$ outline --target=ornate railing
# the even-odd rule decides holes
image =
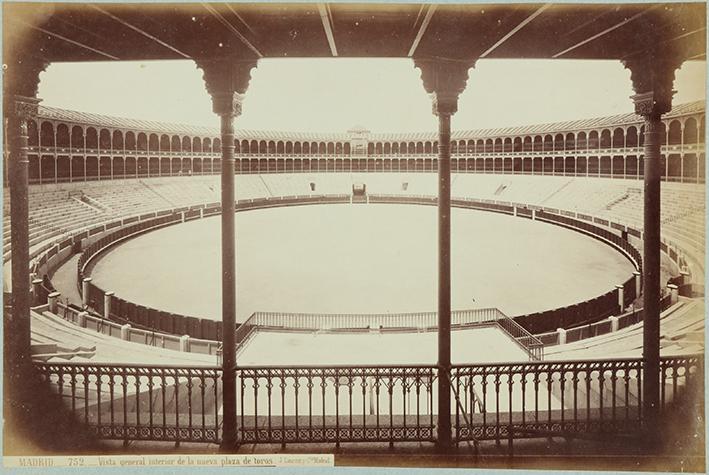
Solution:
[[[217,367],[172,367],[145,365],[49,363],[35,363],[36,367],[44,379],[61,398],[74,415],[77,421],[90,428],[98,438],[126,440],[153,440],[183,442],[216,442],[220,441],[221,369]]]
[[[598,432],[625,432],[639,429],[641,422],[642,360],[625,360],[513,363],[453,367],[452,383],[463,396],[465,412],[473,429],[472,435],[466,424],[462,424],[462,411],[456,410],[455,440],[505,440],[511,438],[537,437],[541,435]]]
[[[260,366],[236,367],[238,443],[318,443],[433,441],[436,437],[439,368],[432,365],[401,365],[393,366]],[[451,387],[452,440],[458,443],[474,440],[509,440],[532,437],[634,435],[643,427],[642,394],[644,362],[641,358],[584,361],[530,362],[453,366],[449,375]],[[102,439],[219,442],[222,417],[220,411],[222,370],[217,367],[164,367],[160,366],[61,364],[37,363],[40,374],[76,416]],[[698,413],[703,413],[704,355],[662,358],[660,367],[661,413],[671,418],[674,408],[696,405]]]
[[[362,367],[338,366],[334,367],[245,367],[237,369],[239,409],[239,436],[242,443],[276,442],[281,444],[296,442],[356,442],[379,441],[397,442],[406,441],[433,441],[435,437],[434,398],[434,384],[437,372],[435,366],[374,366]]]

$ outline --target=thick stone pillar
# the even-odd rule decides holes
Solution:
[[[474,66],[474,61],[437,60],[424,60],[414,59],[415,66],[421,69],[424,87],[431,96],[433,104],[433,113],[439,117],[438,158],[438,335],[438,401],[437,442],[439,450],[446,451],[451,448],[451,383],[450,379],[451,361],[451,275],[450,269],[451,243],[450,233],[451,225],[450,188],[451,190],[450,152],[451,117],[457,110],[458,95],[465,89],[469,69]]]
[[[222,210],[221,214],[222,280],[222,310],[223,338],[222,346],[223,396],[222,406],[223,422],[222,451],[230,451],[236,446],[236,377],[235,373],[236,361],[235,329],[236,299],[236,267],[234,165],[234,118],[241,114],[241,103],[249,82],[251,69],[257,65],[255,61],[242,62],[226,59],[197,61],[198,66],[204,71],[204,78],[208,92],[212,96],[213,110],[221,119],[221,198]]]
[[[660,220],[661,198],[661,139],[660,135],[662,114],[671,110],[672,88],[675,70],[682,64],[677,55],[666,52],[662,54],[656,52],[633,59],[624,61],[625,67],[630,69],[633,88],[636,93],[632,98],[636,114],[643,116],[645,129],[644,142],[644,214],[643,237],[643,302],[644,310],[643,343],[644,374],[643,383],[643,406],[644,424],[647,445],[652,447],[656,446],[659,435],[656,429],[659,416],[660,388],[660,307],[659,303],[661,286],[660,277],[660,238],[661,224]]]
[[[8,148],[6,154],[10,195],[11,233],[11,274],[12,310],[3,316],[4,340],[4,357],[5,417],[12,411],[25,412],[31,410],[24,400],[31,381],[28,375],[31,368],[30,345],[30,313],[31,297],[30,288],[28,170],[28,119],[36,117],[40,100],[36,98],[40,74],[49,64],[29,55],[21,56],[12,52],[4,58],[3,73],[3,107]]]
[[[8,123],[9,169],[11,228],[11,274],[12,312],[4,317],[5,353],[9,359],[17,359],[16,364],[22,364],[29,357],[30,337],[30,308],[31,304],[30,285],[28,177],[28,162],[27,152],[28,142],[27,119],[35,113],[39,101],[26,97],[16,96],[4,99],[15,104],[6,114]]]

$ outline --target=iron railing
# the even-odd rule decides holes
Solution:
[[[219,411],[222,391],[221,370],[217,367],[172,367],[144,365],[62,363],[34,363],[44,380],[59,394],[79,422],[90,428],[98,439],[149,440],[184,442],[208,442],[217,443],[221,438],[220,432],[221,418]]]
[[[258,366],[236,367],[238,443],[311,443],[435,441],[437,426],[437,380],[441,371],[434,365],[401,365],[393,366]],[[452,440],[456,443],[487,440],[500,441],[534,437],[632,435],[643,429],[642,381],[645,376],[643,359],[622,359],[508,363],[475,365],[456,365],[445,375],[451,383]],[[222,370],[217,367],[177,367],[67,363],[35,363],[40,373],[80,421],[92,428],[99,439],[220,442],[222,417],[220,411]],[[703,355],[662,358],[660,367],[661,413],[670,418],[673,408],[697,403],[699,413],[703,413]]]
[[[245,367],[237,369],[237,395],[239,402],[239,438],[242,443],[258,443],[331,442],[337,444],[348,442],[386,441],[391,443],[406,441],[431,441],[435,440],[434,395],[434,384],[437,372],[434,366],[378,366],[356,367],[352,366],[304,367]]]

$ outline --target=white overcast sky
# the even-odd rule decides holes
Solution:
[[[355,125],[362,125],[375,132],[435,131],[437,122],[431,111],[431,103],[423,88],[418,71],[409,59],[338,59],[262,59],[254,71],[243,107],[243,115],[236,120],[236,129],[329,132],[343,132]],[[459,110],[453,119],[453,130],[522,125],[610,115],[632,111],[630,73],[616,61],[528,60],[480,60],[470,74],[466,89],[459,99]],[[54,63],[42,74],[39,95],[45,105],[115,116],[218,127],[218,118],[211,112],[211,101],[205,90],[201,73],[191,61],[155,61],[149,62]],[[686,62],[676,75],[674,104],[705,99],[706,61]]]

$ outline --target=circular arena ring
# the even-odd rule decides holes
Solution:
[[[85,248],[79,261],[77,278],[82,284],[85,303],[100,314],[122,324],[130,323],[133,331],[138,329],[180,335],[185,335],[204,340],[221,340],[221,323],[212,318],[197,318],[137,304],[119,292],[115,295],[89,278],[94,267],[117,246],[139,235],[172,225],[217,215],[222,211],[217,203],[146,214],[108,224],[102,230],[102,237]],[[555,308],[519,314],[512,320],[527,331],[533,333],[555,332],[557,328],[568,328],[591,324],[612,315],[620,315],[636,298],[640,289],[639,271],[641,264],[640,253],[624,237],[631,231],[623,227],[620,234],[609,230],[611,223],[572,213],[508,203],[473,200],[454,200],[452,205],[457,208],[494,213],[548,223],[588,235],[616,249],[629,261],[631,270],[622,281],[596,296]],[[328,195],[273,198],[238,202],[238,211],[312,204],[350,203],[350,195]],[[435,197],[417,196],[370,195],[369,203],[428,205],[436,205]],[[359,324],[363,328],[372,323],[365,319]],[[634,311],[633,320],[639,318]]]

